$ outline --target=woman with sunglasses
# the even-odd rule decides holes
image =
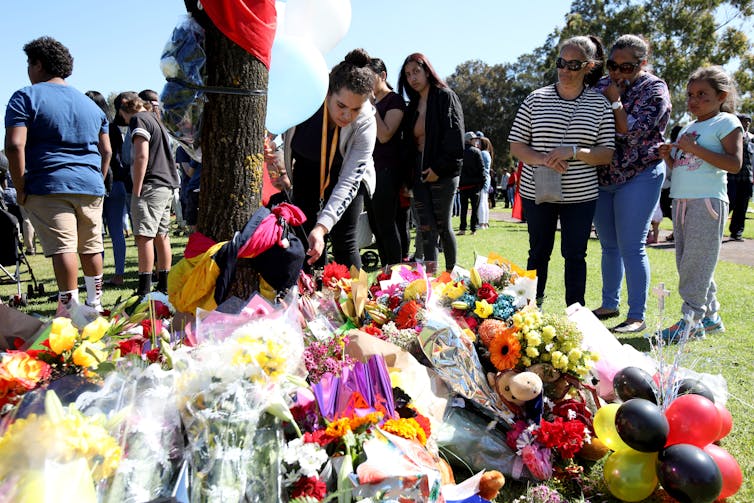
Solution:
[[[596,166],[608,164],[613,156],[615,128],[613,114],[605,97],[591,89],[602,74],[603,49],[597,37],[577,36],[560,43],[560,52],[556,62],[558,79],[556,83],[534,91],[524,101],[518,111],[508,139],[512,155],[524,163],[520,185],[523,208],[528,227],[530,249],[527,268],[537,270],[537,303],[541,305],[544,296],[550,256],[553,248],[558,219],[561,225],[561,252],[565,260],[565,298],[567,306],[576,303],[585,304],[587,242],[590,235],[598,191]],[[554,170],[562,175],[562,197],[560,201],[536,204],[535,170]]]
[[[444,251],[446,271],[452,271],[456,262],[457,247],[452,227],[451,215],[454,197],[459,181],[464,152],[464,124],[462,108],[459,98],[439,77],[430,63],[423,54],[415,53],[408,56],[403,63],[398,83],[398,92],[408,97],[409,103],[402,124],[407,171],[413,171],[412,184],[415,208],[418,214],[419,226],[418,232],[422,235],[424,259],[430,262],[437,261],[438,235]]]
[[[609,74],[595,86],[610,100],[616,123],[616,151],[610,165],[598,170],[599,194],[595,216],[595,224],[602,249],[602,304],[594,313],[599,319],[608,319],[619,315],[621,281],[625,272],[628,295],[628,308],[627,319],[611,329],[618,333],[630,333],[642,331],[647,327],[644,322],[651,267],[644,247],[654,209],[658,201],[665,174],[665,166],[658,152],[658,146],[664,143],[663,133],[669,120],[671,104],[668,88],[664,81],[648,72],[647,65],[649,46],[645,40],[635,35],[622,35],[612,46],[607,64]]]

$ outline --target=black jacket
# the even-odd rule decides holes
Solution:
[[[463,164],[459,182],[459,189],[481,189],[485,183],[484,168],[484,164],[481,152],[478,148],[467,144],[464,150],[463,159]]]
[[[464,121],[461,103],[456,94],[450,89],[431,86],[428,97],[425,124],[425,143],[422,170],[430,168],[441,178],[455,177],[460,174],[463,162],[464,136]],[[404,143],[404,164],[410,167],[410,172],[416,168],[416,150],[413,133],[414,125],[418,116],[417,108],[419,100],[410,102],[402,124]]]

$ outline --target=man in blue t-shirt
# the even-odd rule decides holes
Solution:
[[[36,230],[45,255],[51,257],[59,291],[58,311],[70,310],[78,301],[78,255],[84,275],[88,305],[101,311],[102,281],[102,207],[105,190],[103,179],[107,171],[111,155],[107,120],[102,110],[81,92],[67,85],[65,79],[72,74],[73,59],[65,46],[51,37],[41,37],[26,44],[23,48],[28,60],[28,73],[31,85],[15,92],[8,103],[5,119],[6,134],[5,145],[11,176],[17,192],[18,203],[24,206]]]

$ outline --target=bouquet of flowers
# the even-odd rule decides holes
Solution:
[[[0,439],[0,501],[59,501],[61,493],[76,501],[88,503],[97,501],[95,494],[95,485],[112,477],[118,467],[122,453],[117,441],[107,432],[104,416],[88,417],[83,415],[74,406],[64,407],[54,392],[47,391],[44,398],[45,412],[41,415],[31,414],[12,423]]]
[[[223,340],[208,340],[191,350],[183,350],[175,353],[176,384],[179,407],[189,443],[187,451],[191,475],[191,501],[240,501],[245,498],[252,501],[278,501],[279,473],[281,451],[279,425],[270,418],[270,413],[292,421],[287,402],[290,391],[301,384],[303,340],[299,327],[290,322],[290,314],[296,310],[295,302],[287,310],[269,313],[240,325]]]
[[[505,322],[516,312],[533,301],[536,294],[536,275],[532,272],[523,270],[501,257],[494,255],[490,257],[479,257],[476,264],[467,274],[463,271],[457,271],[456,279],[441,277],[436,288],[440,306],[451,310],[454,317],[470,336],[473,341],[486,320],[499,320]]]
[[[574,463],[573,459],[585,445],[589,444],[594,434],[592,423],[592,415],[583,402],[577,400],[569,399],[550,406],[543,417],[538,423],[518,420],[508,432],[506,438],[509,447],[517,452],[519,458],[514,462],[513,471],[514,477],[520,477],[524,466],[528,469],[533,477],[540,480],[550,479],[554,475],[553,464],[558,463],[562,468],[556,475],[571,477],[578,477],[583,471],[582,467]]]

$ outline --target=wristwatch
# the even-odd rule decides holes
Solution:
[[[611,103],[611,106],[612,110],[617,110],[623,107],[621,100],[620,99]]]

